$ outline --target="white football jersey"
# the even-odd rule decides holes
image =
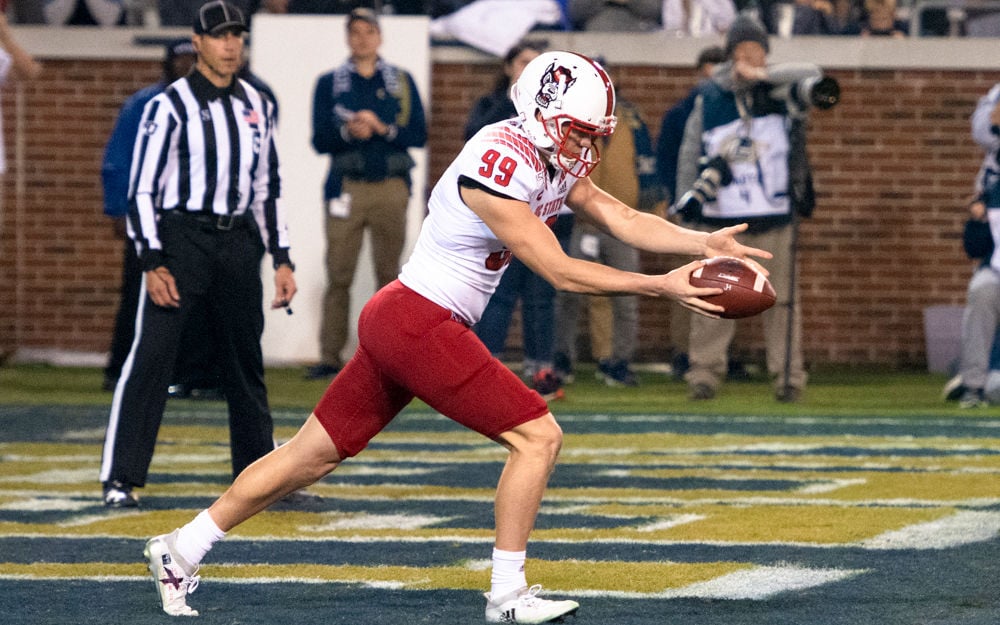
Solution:
[[[551,225],[577,179],[559,169],[553,174],[515,118],[486,126],[471,138],[434,187],[428,205],[428,213],[410,259],[403,267],[400,276],[401,282],[423,296],[448,309],[469,325],[478,322],[510,259],[511,253],[477,215],[460,199],[459,178],[464,176],[500,194],[528,203],[536,216]]]

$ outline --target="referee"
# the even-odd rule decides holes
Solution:
[[[103,451],[101,475],[106,507],[137,507],[138,501],[133,489],[145,485],[185,320],[199,304],[205,305],[219,341],[223,391],[228,402],[233,476],[274,448],[272,417],[268,405],[260,341],[264,324],[260,265],[265,249],[271,253],[276,271],[273,309],[288,305],[296,292],[284,211],[278,201],[280,183],[272,133],[272,104],[247,82],[235,78],[242,61],[246,23],[243,13],[226,0],[213,0],[202,6],[194,20],[193,44],[198,56],[194,69],[146,104],[135,146],[129,192],[128,231],[137,246],[144,274],[132,348],[116,387]]]

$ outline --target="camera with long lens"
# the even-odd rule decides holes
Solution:
[[[840,101],[840,89],[839,84],[834,78],[826,76],[816,76],[770,88],[769,94],[771,98],[784,101],[791,108],[801,111],[814,107],[821,110],[830,109]]]
[[[674,212],[689,220],[695,220],[701,217],[703,204],[716,200],[718,189],[731,183],[733,179],[732,173],[724,157],[717,155],[710,159],[703,157],[700,162],[701,172],[693,184],[691,189],[684,194],[676,204]]]

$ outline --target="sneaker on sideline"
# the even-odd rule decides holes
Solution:
[[[553,401],[565,398],[565,392],[562,387],[562,380],[552,369],[544,368],[535,373],[532,379],[532,388],[547,401]]]
[[[983,408],[989,405],[985,399],[983,389],[967,388],[959,401],[959,407],[963,409],[970,409]]]
[[[308,380],[329,380],[335,377],[339,372],[342,367],[341,366],[324,363],[320,363],[307,368],[305,373],[304,378]]]
[[[495,599],[488,593],[483,594],[487,600],[485,611],[486,622],[495,623],[536,624],[560,621],[564,616],[574,614],[580,606],[577,602],[569,600],[554,601],[541,598],[537,596],[541,590],[541,585],[536,584],[528,588],[524,588]]]
[[[560,352],[556,352],[553,357],[553,368],[555,372],[562,380],[564,384],[572,384],[575,380],[575,376],[572,364],[567,354]]]
[[[132,486],[116,481],[112,481],[103,483],[103,502],[106,508],[134,508],[139,507],[138,498],[132,490]]]
[[[778,402],[785,403],[796,403],[802,400],[802,390],[799,388],[790,386],[781,388],[775,391],[775,397]]]
[[[942,398],[946,401],[959,401],[967,389],[962,383],[961,375],[955,375],[944,385],[942,392]]]
[[[171,533],[154,537],[147,542],[144,551],[144,555],[148,562],[148,566],[158,593],[163,611],[172,616],[198,616],[198,612],[187,605],[185,598],[197,588],[200,579],[196,574],[199,568],[188,564],[172,549],[179,530],[175,530]]]
[[[598,362],[597,378],[608,386],[627,386],[631,387],[638,386],[638,379],[625,360],[617,360],[605,359]]]
[[[701,383],[690,385],[688,396],[690,400],[699,401],[713,399],[716,395],[716,390],[707,384]]]

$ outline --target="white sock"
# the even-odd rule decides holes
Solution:
[[[175,546],[178,554],[188,563],[196,567],[215,543],[225,537],[225,533],[215,523],[206,509],[201,512],[191,521],[179,529]]]
[[[492,558],[491,597],[501,597],[527,586],[525,571],[526,551],[512,552],[494,548]]]

